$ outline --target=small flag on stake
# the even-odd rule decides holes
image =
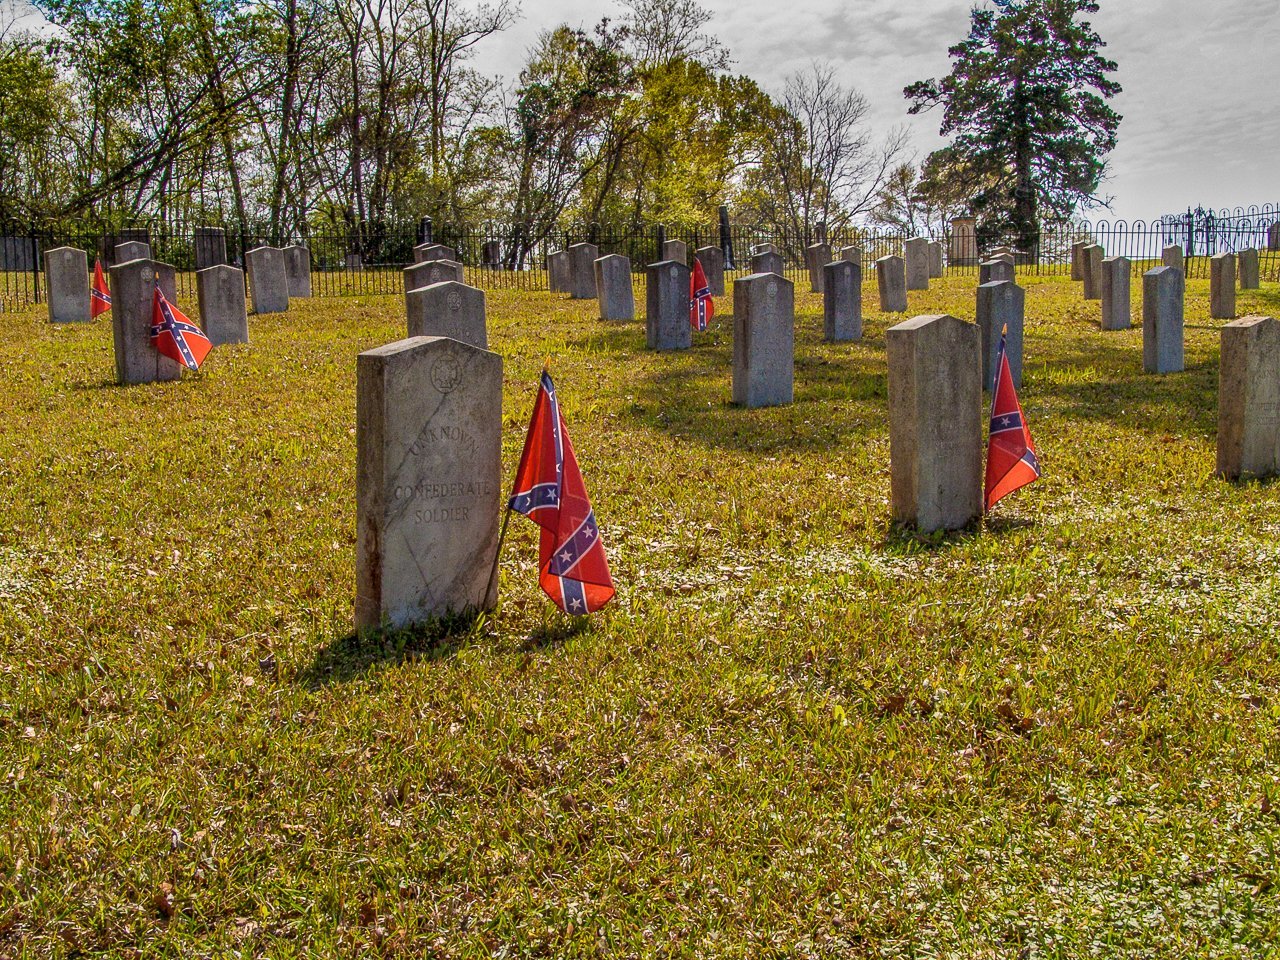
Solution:
[[[1041,474],[1035,447],[1015,390],[1006,351],[1006,328],[1002,330],[997,366],[997,376],[992,401],[985,484],[985,508],[988,512],[1005,496],[1035,481]]]
[[[690,283],[690,323],[692,328],[698,331],[706,331],[709,321],[714,317],[714,302],[704,270],[699,259],[695,257]]]
[[[178,308],[170,304],[157,285],[154,291],[152,325],[150,331],[151,342],[158,352],[196,371],[214,345]]]
[[[95,319],[100,315],[111,310],[111,297],[100,259],[95,258],[94,271],[90,294],[91,308],[91,318]]]

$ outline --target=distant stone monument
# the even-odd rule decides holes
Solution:
[[[1247,248],[1238,252],[1239,286],[1241,290],[1255,290],[1260,289],[1260,258],[1259,251],[1254,248]]]
[[[1100,289],[1101,283],[1102,263],[1105,256],[1105,250],[1099,244],[1087,244],[1082,252],[1082,264],[1084,291],[1084,300],[1101,300],[1101,295]]]
[[[439,283],[451,281],[461,283],[465,282],[463,266],[458,262],[443,260],[431,260],[419,262],[403,270],[405,293]]]
[[[1000,258],[986,261],[979,265],[979,285],[1003,281],[1016,282],[1015,268],[1008,258]]]
[[[771,250],[762,250],[752,254],[750,260],[750,267],[752,274],[771,273],[780,277],[784,275],[784,262],[782,256]]]
[[[945,277],[944,250],[943,244],[939,241],[930,241],[928,246],[929,258],[929,279],[936,279]]]
[[[407,337],[447,337],[480,349],[488,349],[485,296],[484,291],[450,279],[406,292]]]
[[[685,241],[677,239],[673,239],[664,241],[662,252],[662,260],[670,260],[689,265],[688,254],[688,246]]]
[[[195,264],[197,271],[227,263],[225,229],[216,227],[196,226],[194,232]]]
[[[809,246],[806,251],[806,261],[810,284],[810,291],[816,293],[822,293],[824,289],[824,267],[832,261],[832,250],[830,245],[824,241]]]
[[[592,299],[596,297],[594,263],[599,257],[598,246],[590,243],[579,243],[571,246],[568,251],[569,257],[569,283],[568,292],[571,299]]]
[[[756,274],[736,280],[734,286],[734,321],[732,387],[732,400],[737,405],[749,408],[789,404],[793,401],[794,363],[794,290],[792,282],[775,274]]]
[[[713,246],[701,247],[695,252],[695,256],[702,265],[708,284],[709,289],[713,297],[725,296],[725,277],[724,254],[721,248]]]
[[[358,629],[402,628],[438,617],[489,609],[496,603],[496,578],[491,576],[497,549],[501,489],[502,359],[496,354],[443,337],[414,337],[361,353],[357,360],[357,536],[355,621]]]
[[[1089,240],[1080,240],[1072,244],[1071,251],[1071,272],[1070,276],[1073,281],[1083,281],[1084,277],[1084,249],[1091,244]]]
[[[904,241],[904,254],[906,285],[908,291],[918,291],[929,290],[929,241],[927,237],[915,237]]]
[[[568,250],[554,251],[547,258],[547,264],[549,288],[552,293],[568,293],[570,284],[569,278],[570,272],[570,256]]]
[[[981,515],[983,485],[981,347],[979,328],[949,316],[917,316],[887,330],[892,513],[896,522],[914,525],[923,532],[964,527]]]
[[[151,251],[150,244],[142,241],[126,241],[115,245],[114,250],[114,264],[122,264],[134,260],[151,259]]]
[[[1143,278],[1143,363],[1145,372],[1161,374],[1184,370],[1184,279],[1182,271],[1176,268],[1163,266],[1146,272]]]
[[[274,247],[262,246],[245,252],[245,262],[253,313],[261,314],[286,312],[288,308],[288,283],[283,250]]]
[[[977,292],[977,307],[976,314],[982,349],[982,385],[984,390],[993,392],[998,370],[997,364],[1002,330],[1007,328],[1006,349],[1012,379],[1016,388],[1022,385],[1023,347],[1025,320],[1025,291],[1014,282],[1005,280],[979,285]]]
[[[459,262],[458,256],[454,248],[444,245],[431,242],[418,244],[413,250],[415,263],[420,263],[441,260]]]
[[[951,228],[948,261],[952,266],[976,266],[980,261],[979,257],[975,219],[966,217],[953,219],[950,223]]]
[[[91,319],[90,292],[87,255],[83,249],[63,246],[45,251],[43,255],[48,316],[51,323],[88,323]]]
[[[1130,261],[1123,257],[1104,258],[1101,265],[1099,288],[1101,303],[1101,329],[1111,331],[1130,329],[1131,323],[1131,306]]]
[[[1247,317],[1228,323],[1222,327],[1219,378],[1219,407],[1217,453],[1217,473],[1230,480],[1262,478],[1280,475],[1280,321],[1271,317]]]
[[[200,324],[205,334],[214,346],[249,342],[244,275],[240,269],[224,264],[204,268],[196,272],[198,306],[200,315]]]
[[[150,334],[153,313],[154,291],[157,286],[170,302],[177,302],[176,275],[173,266],[147,259],[134,260],[110,267],[111,312],[117,382],[123,385],[175,380],[181,376],[183,365],[159,353],[151,343]]]
[[[897,256],[887,256],[876,261],[876,274],[881,313],[906,312],[908,305],[904,259]]]
[[[286,271],[287,290],[289,298],[309,298],[312,294],[311,261],[309,248],[302,244],[294,244],[283,249]]]
[[[824,305],[824,339],[829,342],[858,341],[862,336],[862,273],[860,265],[846,260],[839,260],[825,264],[823,289]]]
[[[1162,265],[1168,267],[1174,268],[1185,273],[1185,262],[1183,248],[1178,245],[1169,245],[1164,248],[1162,252]]]
[[[860,268],[863,266],[863,251],[862,247],[854,245],[842,247],[840,254],[840,259],[858,264]]]
[[[1236,314],[1236,257],[1228,252],[1210,257],[1210,317],[1216,319],[1233,319]]]
[[[631,259],[621,255],[608,255],[597,259],[594,263],[595,280],[601,320],[610,321],[631,321],[635,319],[635,310]]]
[[[662,351],[689,349],[692,344],[692,332],[689,320],[690,272],[686,265],[677,261],[661,261],[647,267],[646,310],[646,341],[648,349]]]

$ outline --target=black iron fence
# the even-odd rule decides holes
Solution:
[[[306,244],[311,254],[313,296],[400,294],[403,288],[402,270],[414,261],[413,246],[430,241],[452,247],[465,268],[467,283],[486,289],[549,290],[548,255],[577,243],[594,243],[600,253],[629,256],[636,272],[661,258],[666,241],[682,240],[690,254],[707,245],[723,249],[730,278],[748,273],[753,248],[771,243],[783,257],[788,275],[798,280],[806,270],[806,248],[824,240],[837,257],[846,246],[859,248],[866,277],[879,257],[903,254],[908,234],[900,230],[854,227],[832,231],[783,229],[714,223],[688,229],[641,226],[578,225],[529,242],[518,229],[499,225],[433,224],[427,221],[358,230],[346,225],[312,229],[306,237],[284,238],[259,225],[222,224],[219,250],[225,250],[225,262],[241,266],[245,251],[261,245]],[[948,271],[977,272],[981,261],[997,246],[1014,247],[1020,273],[1057,276],[1069,271],[1071,245],[1084,239],[1101,245],[1109,256],[1128,257],[1136,275],[1160,262],[1165,246],[1183,247],[1188,278],[1207,279],[1211,255],[1253,248],[1260,250],[1263,279],[1280,280],[1280,207],[1268,205],[1226,212],[1197,210],[1155,221],[1097,221],[1045,226],[1032,249],[1020,249],[1013,237],[979,241],[955,225],[932,235],[944,245]],[[154,258],[177,267],[180,298],[195,298],[195,270],[202,265],[199,247],[206,228],[168,222],[110,230],[92,222],[54,226],[0,223],[0,308],[9,309],[44,300],[42,252],[60,246],[77,247],[111,265],[116,244],[128,240],[148,241]]]

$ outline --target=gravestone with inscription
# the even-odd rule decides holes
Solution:
[[[695,252],[695,256],[701,264],[708,283],[708,287],[713,297],[723,296],[725,292],[725,281],[724,254],[721,248],[713,246],[701,247]]]
[[[663,351],[688,349],[692,344],[692,332],[689,318],[690,288],[690,272],[687,266],[676,261],[661,261],[647,267],[646,306],[646,342],[648,349]]]
[[[87,323],[91,320],[89,279],[87,256],[84,250],[72,247],[59,247],[47,250],[43,253],[46,293],[49,321],[53,323]]]
[[[662,251],[662,259],[674,261],[688,265],[688,246],[685,241],[677,239],[664,240]]]
[[[225,229],[215,227],[197,226],[194,231],[195,266],[197,271],[210,267],[227,263]]]
[[[1237,254],[1238,260],[1239,286],[1241,290],[1256,290],[1260,288],[1260,258],[1259,251],[1255,248],[1247,248]]]
[[[1101,300],[1101,285],[1102,263],[1105,257],[1105,252],[1102,246],[1095,244],[1087,244],[1082,251],[1083,295],[1085,300]]]
[[[434,618],[489,609],[496,603],[496,578],[491,576],[498,544],[501,487],[502,359],[496,354],[444,337],[414,337],[361,353],[357,359],[357,538],[355,618],[357,629],[402,628]]]
[[[631,259],[621,255],[608,255],[595,260],[594,268],[600,319],[607,321],[631,321],[635,319],[635,310]]]
[[[597,245],[589,243],[579,243],[571,246],[568,251],[569,257],[569,294],[571,299],[594,299],[596,294],[594,263],[600,257]]]
[[[830,342],[857,341],[862,338],[862,278],[860,265],[846,260],[839,260],[825,264],[823,289],[824,307],[824,339]]]
[[[245,252],[246,271],[253,313],[261,314],[286,312],[288,308],[288,283],[284,253],[280,248],[261,246]]]
[[[200,314],[200,324],[205,334],[214,346],[249,342],[244,275],[241,270],[222,263],[196,272],[198,305]]]
[[[312,284],[310,250],[305,244],[294,244],[283,249],[286,271],[287,290],[289,298],[309,298],[312,294]]]
[[[897,256],[887,256],[876,261],[876,275],[881,312],[905,312],[908,307],[904,259]]]
[[[998,372],[997,363],[1002,330],[1007,329],[1006,350],[1011,374],[1015,387],[1021,386],[1022,381],[1025,314],[1025,291],[1012,281],[997,281],[980,285],[977,290],[976,318],[981,340],[982,354],[982,382],[984,390],[992,392]]]
[[[1280,476],[1280,320],[1270,317],[1247,317],[1225,324],[1221,331],[1217,457],[1217,474],[1233,480]]]
[[[734,281],[734,326],[732,380],[732,399],[735,404],[749,408],[790,404],[793,400],[794,378],[794,290],[792,282],[774,274],[754,274]]]
[[[404,277],[405,293],[438,283],[450,281],[461,283],[465,282],[463,266],[455,261],[441,260],[431,260],[414,264],[404,269]]]
[[[1236,280],[1237,266],[1235,254],[1225,253],[1210,257],[1210,317],[1216,319],[1233,319],[1236,315]]]
[[[553,293],[565,293],[569,292],[570,256],[568,250],[561,250],[550,253],[547,257],[547,263],[549,290]]]
[[[929,286],[929,240],[925,237],[915,237],[904,241],[904,256],[907,291],[914,291],[928,290]]]
[[[181,364],[159,353],[151,343],[150,335],[153,313],[154,291],[157,285],[170,302],[177,302],[176,275],[173,266],[146,259],[129,261],[110,268],[111,311],[117,381],[121,384],[136,384],[179,379],[183,368]]]
[[[1143,279],[1143,363],[1145,372],[1160,374],[1184,370],[1184,276],[1177,268],[1164,266],[1145,272]]]
[[[1003,281],[1014,282],[1016,278],[1014,265],[1008,259],[1000,258],[985,261],[979,265],[979,285]]]
[[[1099,287],[1101,306],[1101,329],[1111,331],[1130,329],[1131,324],[1131,284],[1130,277],[1131,265],[1129,259],[1122,257],[1113,257],[1102,260]]]
[[[981,339],[978,327],[949,316],[917,316],[887,330],[892,514],[896,522],[911,524],[923,532],[964,527],[982,514],[983,490]]]
[[[809,246],[806,250],[806,262],[811,292],[820,293],[824,292],[824,267],[832,261],[832,248],[827,242],[821,242]]]
[[[1175,268],[1180,271],[1185,272],[1185,262],[1183,248],[1179,245],[1171,245],[1164,247],[1162,253],[1162,266]]]
[[[752,274],[771,273],[780,277],[784,275],[784,261],[781,255],[771,250],[761,250],[752,254],[750,261],[750,269]]]
[[[415,264],[439,260],[446,260],[455,262],[459,259],[455,250],[448,246],[431,242],[418,244],[413,250]]]
[[[486,303],[484,291],[456,281],[442,281],[406,292],[407,333],[409,337],[447,337],[481,349],[487,349]]]
[[[142,241],[126,241],[114,245],[114,264],[122,264],[134,260],[151,259],[151,251],[150,244]]]

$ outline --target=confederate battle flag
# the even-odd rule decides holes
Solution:
[[[111,310],[111,297],[100,259],[95,259],[93,278],[90,291],[91,309],[91,318],[95,319],[100,315]]]
[[[1002,330],[997,366],[998,370],[992,402],[985,487],[985,509],[989,512],[1000,499],[1040,478],[1040,469],[1034,445],[1014,388],[1006,350],[1005,330]]]
[[[706,331],[709,321],[714,317],[714,303],[706,276],[699,259],[695,257],[690,284],[690,323],[692,328],[699,331]]]
[[[167,300],[157,285],[154,291],[152,325],[150,331],[151,342],[158,352],[184,365],[192,370],[197,370],[213,346],[209,339],[179,310]]]
[[[528,433],[509,502],[509,508],[528,517],[540,526],[540,586],[561,610],[574,616],[598,611],[614,597],[615,589],[595,518],[558,403],[554,385],[548,372],[544,369]]]

